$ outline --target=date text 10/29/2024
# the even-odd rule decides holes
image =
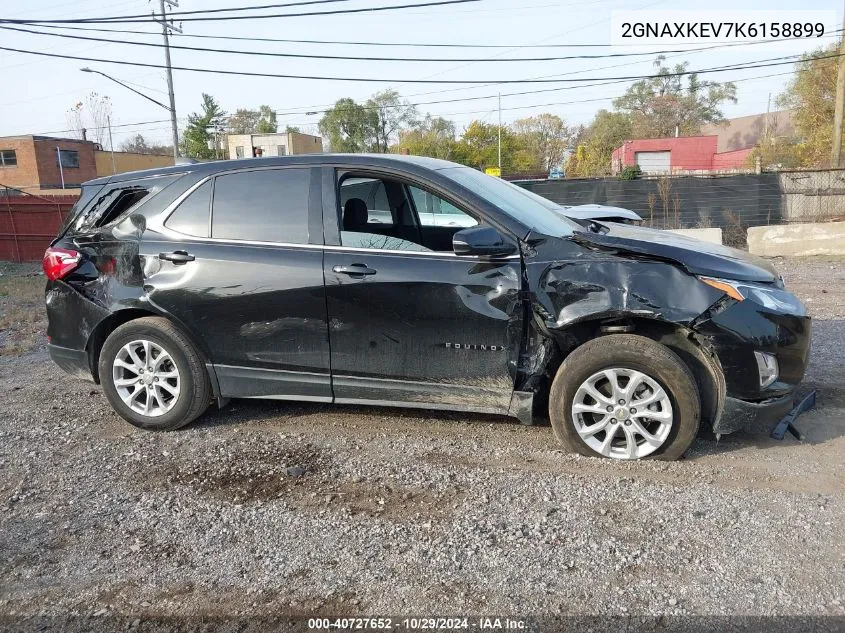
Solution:
[[[308,630],[360,630],[364,631],[387,630],[422,630],[437,631],[460,630],[470,631],[493,630],[506,630],[517,631],[526,629],[526,622],[520,619],[496,617],[482,617],[472,618],[462,617],[450,618],[442,617],[420,618],[363,617],[359,618],[308,618]]]

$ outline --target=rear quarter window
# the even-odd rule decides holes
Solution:
[[[115,223],[148,199],[176,180],[176,177],[156,177],[110,185],[106,185],[95,194],[92,202],[83,208],[79,214],[70,222],[72,232],[83,232]]]
[[[81,192],[79,199],[73,205],[65,217],[59,231],[60,236],[64,234],[80,214],[88,207],[103,188],[103,185],[82,185]]]

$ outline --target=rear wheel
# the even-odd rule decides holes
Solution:
[[[211,388],[202,359],[188,339],[166,319],[158,317],[144,317],[122,325],[109,335],[102,348],[99,361],[99,373],[105,394],[115,411],[133,425],[150,430],[172,430],[190,423],[206,409],[211,399]]]
[[[587,342],[569,355],[559,369],[552,385],[550,396],[550,419],[556,436],[569,450],[586,455],[622,459],[655,458],[669,460],[680,458],[695,438],[700,422],[700,397],[694,377],[680,358],[668,348],[645,337],[624,334],[606,336]]]

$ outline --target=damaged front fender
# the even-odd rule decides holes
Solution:
[[[572,260],[529,265],[529,271],[533,270],[535,279],[536,309],[549,331],[563,328],[585,320],[606,319],[628,316],[637,316],[688,325],[710,308],[720,297],[719,292],[704,284],[693,283],[690,275],[677,266],[661,261],[651,261],[621,256],[596,255]]]

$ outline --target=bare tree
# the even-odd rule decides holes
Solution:
[[[103,146],[108,137],[108,124],[112,109],[110,98],[92,91],[81,101],[76,103],[67,113],[67,124],[73,130],[72,135],[80,139],[87,138]]]

